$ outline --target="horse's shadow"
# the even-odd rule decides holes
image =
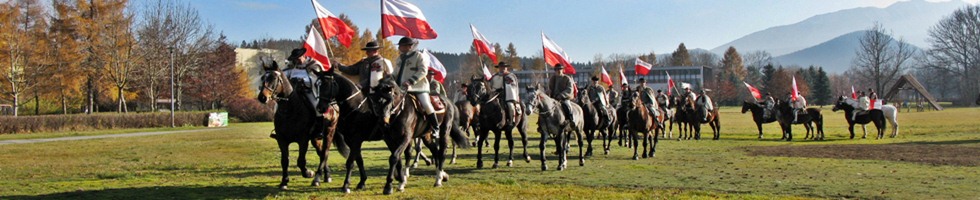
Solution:
[[[0,199],[10,199],[14,200],[27,199],[259,199],[267,197],[268,195],[280,192],[278,188],[266,185],[257,185],[255,186],[167,186],[124,188],[97,190],[87,190],[57,193],[40,195],[28,195],[0,196]]]

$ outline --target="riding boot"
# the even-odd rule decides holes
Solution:
[[[440,133],[439,129],[440,123],[435,113],[431,113],[433,114],[429,114],[425,117],[429,124],[431,129],[432,129],[432,138],[437,139],[439,138]]]

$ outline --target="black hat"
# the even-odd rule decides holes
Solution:
[[[495,66],[494,66],[495,68],[506,67],[510,67],[512,66],[504,62],[500,62]]]
[[[410,37],[403,37],[399,40],[398,45],[412,45],[417,44],[417,40],[414,39]]]
[[[437,73],[433,70],[428,70],[427,74],[430,75],[434,75]]]
[[[765,95],[767,95],[771,96],[771,93],[770,92],[766,92]]]
[[[380,49],[380,48],[379,44],[375,41],[371,41],[365,44],[365,46],[360,50],[375,50]]]
[[[554,67],[555,70],[560,70],[564,68],[564,67],[563,65],[559,63],[558,65],[557,63]]]
[[[646,82],[645,78],[641,78],[640,77],[639,82],[641,82],[645,83]]]
[[[292,61],[297,60],[306,53],[306,49],[304,48],[296,48],[291,51],[291,53],[289,57],[287,57],[287,60]]]
[[[663,91],[659,89],[655,92],[660,93]]]
[[[600,79],[596,76],[592,76],[591,79],[593,81],[597,81]]]

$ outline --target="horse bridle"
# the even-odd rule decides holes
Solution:
[[[288,101],[289,99],[286,97],[280,97],[279,93],[278,93],[269,87],[265,86],[265,81],[263,81],[262,93],[267,92],[273,94],[277,94],[270,97],[274,100],[277,101],[284,100]],[[267,72],[266,75],[274,75],[276,78],[275,84],[273,88],[278,88],[283,87],[283,78],[281,77],[281,73],[278,71],[271,71],[271,73]]]

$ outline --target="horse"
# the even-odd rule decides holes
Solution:
[[[297,160],[297,164],[304,178],[315,178],[310,185],[319,186],[321,175],[327,182],[331,182],[327,160],[327,152],[332,142],[339,142],[333,140],[333,134],[332,129],[323,136],[318,135],[328,126],[334,123],[329,121],[325,123],[324,118],[316,116],[315,109],[301,92],[293,89],[300,83],[289,80],[279,68],[277,62],[273,61],[269,63],[264,61],[262,64],[265,71],[261,78],[262,83],[259,88],[259,94],[257,99],[260,103],[268,104],[270,100],[275,100],[277,107],[274,116],[274,129],[276,133],[275,137],[280,151],[281,177],[280,189],[284,190],[288,188],[289,147],[290,143],[297,143],[299,148]],[[306,154],[310,144],[313,144],[320,161],[315,174],[307,169]],[[345,145],[336,145],[341,148]]]
[[[670,106],[674,107],[674,113],[671,119],[671,123],[677,123],[678,129],[678,140],[685,139],[689,139],[693,138],[693,127],[688,121],[693,112],[693,107],[689,107],[687,102],[683,98],[679,96],[674,95],[669,97],[673,102]],[[673,132],[672,131],[673,124],[671,124],[669,132]]]
[[[337,130],[339,134],[350,149],[350,154],[346,162],[346,178],[341,190],[345,193],[350,193],[350,179],[355,161],[358,166],[361,177],[356,189],[364,189],[367,177],[361,153],[363,141],[371,141],[384,140],[391,154],[389,158],[389,169],[383,193],[390,195],[393,191],[392,181],[397,177],[400,182],[398,189],[402,192],[407,181],[408,171],[406,167],[410,156],[405,156],[405,165],[401,161],[403,154],[407,154],[412,140],[418,137],[423,137],[425,144],[432,152],[437,168],[435,187],[441,186],[443,181],[448,180],[448,176],[443,170],[444,155],[449,137],[455,145],[462,145],[465,149],[467,141],[461,130],[454,126],[454,120],[443,120],[441,132],[431,134],[440,134],[439,140],[434,140],[430,137],[428,127],[421,119],[421,113],[416,111],[417,107],[407,95],[396,99],[392,104],[402,110],[396,114],[389,125],[385,127],[382,117],[372,111],[371,106],[380,106],[367,103],[367,98],[356,85],[353,81],[330,70],[321,75],[321,96],[320,101],[336,101],[339,108],[339,119]],[[377,93],[396,97],[398,93],[393,83],[385,80],[387,87],[379,87]]]
[[[653,113],[649,113],[649,111],[642,101],[640,95],[634,93],[631,100],[623,103],[624,107],[629,108],[628,117],[629,115],[629,120],[630,134],[632,138],[632,145],[634,148],[634,160],[637,160],[641,157],[637,154],[640,146],[637,139],[641,136],[636,135],[636,133],[641,133],[643,138],[643,147],[642,156],[643,158],[654,157],[656,146],[659,141],[657,132],[663,130],[662,125],[658,126],[658,123],[662,123],[665,117],[664,115],[654,116]],[[665,112],[660,108],[655,108],[662,113]]]
[[[713,134],[713,140],[718,140],[720,137],[720,121],[718,108],[717,104],[712,103],[714,104],[714,108],[711,112],[707,117],[703,116],[708,112],[705,111],[706,107],[705,105],[699,105],[694,101],[688,100],[684,102],[689,105],[688,110],[693,112],[687,112],[687,122],[689,127],[693,128],[693,134],[695,140],[700,140],[701,136],[701,123],[707,123],[711,127]],[[702,96],[698,99],[705,98],[706,97]],[[690,133],[688,136],[690,140]]]
[[[784,135],[786,141],[791,141],[793,137],[792,134],[792,124],[803,124],[807,132],[807,133],[804,139],[809,139],[811,136],[811,131],[813,134],[812,138],[815,140],[824,140],[823,123],[823,117],[818,108],[806,108],[806,114],[799,114],[796,121],[793,121],[793,109],[788,101],[783,101],[785,102],[776,103],[775,108],[776,111],[775,115]],[[817,125],[814,130],[813,124]]]
[[[628,112],[630,108],[626,106],[624,106],[626,102],[632,100],[632,94],[631,90],[625,90],[621,92],[621,99],[625,99],[625,101],[621,100],[620,104],[615,111],[617,120],[618,136],[618,142],[619,146],[624,146],[623,140],[627,141],[625,145],[627,147],[631,147],[629,132],[629,127]]]
[[[469,86],[468,99],[471,99],[479,103],[480,110],[477,116],[479,123],[479,128],[475,129],[477,137],[478,150],[477,157],[477,168],[482,170],[483,166],[482,151],[483,145],[478,145],[487,142],[489,132],[493,132],[495,137],[494,147],[494,163],[491,168],[498,168],[501,133],[504,133],[508,142],[509,152],[507,164],[508,168],[513,165],[513,157],[514,143],[512,130],[516,129],[521,136],[523,144],[523,154],[526,161],[530,163],[531,159],[527,152],[527,138],[526,134],[527,124],[527,118],[523,111],[523,107],[519,105],[515,106],[515,111],[522,113],[514,120],[514,124],[506,124],[503,101],[503,94],[489,94],[489,87],[483,79],[475,79]]]
[[[775,110],[770,110],[769,116],[765,116],[764,113],[766,108],[762,106],[757,103],[752,103],[747,101],[743,101],[741,113],[746,113],[747,111],[751,111],[753,119],[757,127],[759,133],[758,138],[763,139],[764,138],[762,130],[762,124],[771,123],[777,121],[776,116]]]
[[[858,102],[840,95],[832,110],[832,111],[843,110],[845,111],[845,118],[849,125],[850,139],[854,139],[854,124],[861,124],[862,128],[869,123],[874,123],[878,131],[877,139],[880,139],[884,137],[884,133],[886,126],[885,122],[886,120],[892,124],[893,128],[892,135],[889,137],[896,137],[899,129],[897,118],[897,110],[894,106],[884,105],[879,109],[874,109],[867,111],[867,113],[863,115],[859,115],[852,120],[853,113],[858,106]],[[867,133],[866,130],[862,138],[866,138]]]
[[[599,109],[606,109],[606,107],[601,105],[600,99],[592,100],[592,96],[604,95],[587,87],[585,89],[581,90],[576,103],[583,108],[584,125],[583,130],[585,132],[586,140],[588,147],[585,156],[592,156],[593,149],[592,142],[596,136],[597,131],[602,135],[606,135],[608,127],[611,126],[610,116],[599,114]],[[603,139],[603,147],[607,155],[609,150],[604,140]]]
[[[580,166],[584,166],[584,157],[582,149],[582,145],[581,132],[584,125],[582,118],[582,109],[578,106],[571,106],[571,115],[573,119],[567,120],[559,102],[545,94],[540,85],[536,87],[528,87],[528,91],[532,91],[532,98],[526,102],[528,109],[535,113],[539,114],[538,120],[538,124],[541,135],[541,140],[539,145],[541,156],[541,170],[545,172],[548,168],[546,163],[545,144],[549,135],[553,135],[559,160],[558,170],[561,171],[567,167],[567,155],[569,147],[568,140],[573,136],[578,137]]]

